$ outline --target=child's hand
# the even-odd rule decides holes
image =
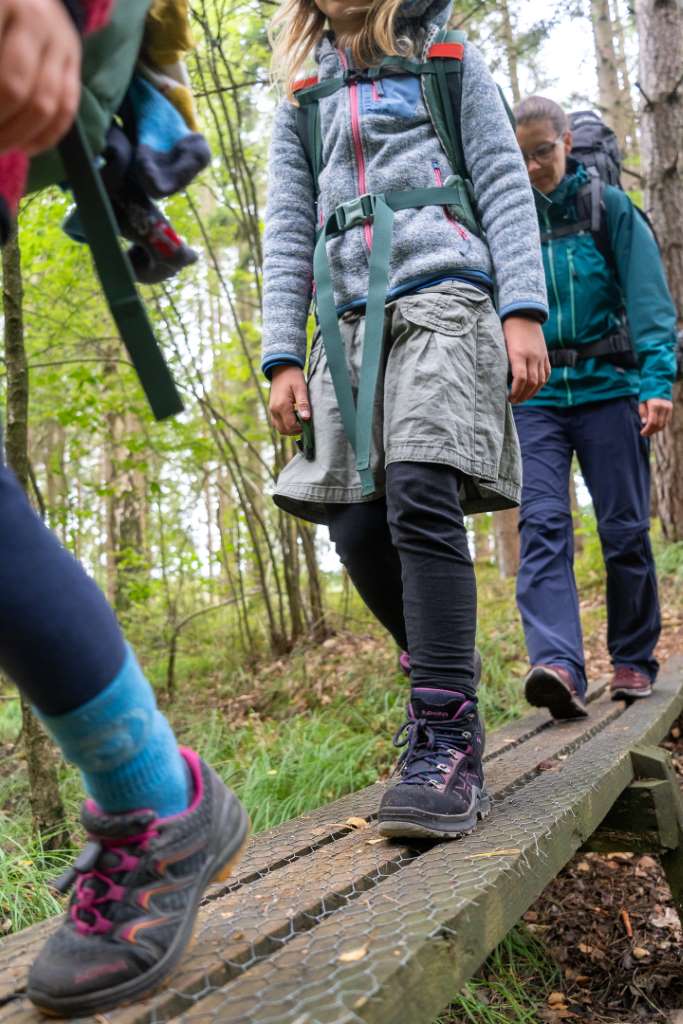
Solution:
[[[68,130],[76,115],[80,96],[81,44],[76,29],[60,0],[0,0],[0,154],[10,149],[20,149],[32,156],[56,144]]]
[[[533,397],[546,383],[550,375],[551,369],[541,326],[529,319],[511,316],[505,319],[503,327],[512,374],[512,385],[510,395],[511,402],[515,404],[523,402]]]
[[[273,368],[272,377],[272,383],[269,406],[273,424],[281,434],[290,436],[301,434],[301,428],[295,416],[295,409],[303,420],[310,420],[311,412],[304,372],[297,366],[286,365]]]

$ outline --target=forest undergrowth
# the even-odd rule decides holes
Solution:
[[[225,673],[218,635],[208,620],[198,620],[195,629],[186,633],[178,655],[177,691],[172,702],[159,686],[160,701],[183,742],[196,748],[240,795],[250,812],[256,832],[371,783],[390,772],[396,755],[391,738],[403,720],[407,682],[398,669],[396,649],[352,593],[343,599],[339,575],[329,574],[327,595],[333,634],[321,644],[303,643],[288,656]],[[73,857],[73,850],[45,851],[33,834],[20,737],[20,708],[10,686],[0,687],[0,935],[9,934],[59,911],[61,905],[44,883],[57,875]],[[443,1023],[451,1024],[521,1024],[528,1021],[572,1019],[566,1004],[548,1008],[547,1000],[561,984],[561,968],[528,922],[515,929],[491,956],[479,978],[470,983]],[[520,692],[526,664],[522,633],[514,602],[514,580],[501,580],[494,564],[479,564],[479,645],[484,663],[480,702],[490,731],[528,711]],[[591,678],[595,680],[607,673],[603,572],[598,539],[589,517],[584,517],[583,549],[576,560]],[[664,616],[661,657],[683,648],[683,545],[656,545]],[[60,784],[75,848],[81,839],[78,815],[81,796],[77,772],[61,763]],[[144,662],[151,678],[160,682],[164,676],[163,656]],[[625,1019],[595,1016],[594,1021]],[[664,1018],[635,1016],[633,1021]]]

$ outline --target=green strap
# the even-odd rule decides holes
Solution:
[[[454,69],[449,65],[460,62],[431,60],[423,63],[414,61],[398,56],[383,58],[377,65],[363,69],[351,69],[343,75],[336,76],[298,90],[295,94],[297,101],[302,107],[317,103],[321,100],[347,87],[355,81],[374,81],[400,73],[414,75],[418,77],[424,75],[440,75],[439,64],[444,66],[446,73],[453,73]]]
[[[144,306],[136,288],[130,265],[119,246],[115,219],[100,177],[95,168],[92,153],[80,126],[77,121],[59,146],[60,155],[77,204],[82,224],[108,304],[156,419],[161,420],[182,411],[183,403],[156,339]]]
[[[383,347],[385,306],[389,283],[389,271],[394,215],[393,211],[380,195],[376,201],[372,250],[370,259],[365,328],[361,373],[359,382],[356,433],[356,464],[362,484],[362,494],[366,496],[374,493],[375,487],[370,464],[375,395]]]
[[[389,273],[394,215],[396,211],[433,205],[449,205],[459,197],[457,189],[440,187],[393,192],[383,195],[365,196],[338,207],[328,219],[318,238],[314,255],[314,273],[319,324],[345,433],[354,451],[364,497],[374,493],[375,486],[370,465],[375,398],[383,348],[385,307],[389,283]],[[327,240],[370,220],[374,221],[373,244],[370,259],[364,335],[357,403],[355,399],[337,313],[327,251]]]

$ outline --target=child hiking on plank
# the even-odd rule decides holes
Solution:
[[[451,0],[375,0],[351,4],[337,0],[285,0],[274,22],[275,71],[290,93],[277,110],[272,142],[265,242],[263,371],[272,381],[270,407],[274,425],[285,436],[304,432],[304,453],[292,459],[278,480],[274,501],[296,516],[328,525],[339,556],[367,605],[411,657],[411,693],[406,722],[394,741],[403,748],[397,783],[386,791],[379,810],[379,830],[386,836],[455,837],[473,830],[490,807],[482,770],[484,731],[477,709],[478,668],[475,664],[476,586],[463,517],[467,513],[512,507],[519,502],[521,477],[519,448],[506,391],[510,358],[513,403],[530,399],[549,378],[549,366],[541,326],[548,313],[535,207],[525,167],[500,96],[479,53],[457,33],[445,33]],[[305,376],[307,319],[314,282],[318,325]],[[294,78],[313,56],[318,74],[294,86]]]
[[[18,685],[67,759],[79,766],[88,795],[81,816],[90,841],[73,866],[58,882],[61,891],[76,885],[65,919],[43,947],[28,976],[28,995],[39,1008],[54,1016],[90,1016],[144,995],[173,970],[188,944],[202,893],[214,877],[226,878],[246,839],[248,818],[234,795],[193,751],[180,749],[168,723],[156,707],[154,695],[100,590],[34,513],[15,478],[0,462],[0,668]],[[25,178],[27,157],[54,145],[73,122],[80,94],[81,30],[95,30],[105,22],[111,3],[97,0],[2,0],[0,7],[0,222],[6,231]]]

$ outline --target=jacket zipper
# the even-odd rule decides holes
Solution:
[[[442,207],[445,216],[463,240],[469,240],[469,235],[456,219],[447,206]],[[443,181],[441,169],[439,163],[435,159],[432,163],[435,184],[439,187],[443,187]]]
[[[572,329],[572,338],[575,343],[576,340],[576,317],[575,294],[575,287],[574,282],[576,275],[573,254],[573,250],[567,249],[567,255],[569,270],[570,298]]]
[[[562,311],[558,289],[554,253],[554,244],[551,236],[548,241],[548,254],[550,275],[557,308],[557,321],[558,339],[561,347],[564,347],[564,341],[562,333]],[[567,393],[568,404],[573,404],[572,400],[571,391],[568,379],[568,367],[563,368],[563,378]],[[544,216],[547,230],[550,235],[551,232],[551,225],[549,216],[546,210]]]
[[[367,194],[366,169],[361,137],[359,103],[359,87],[357,82],[351,82],[349,86],[349,94],[352,134],[358,170],[358,196]],[[368,249],[372,249],[373,233],[371,224],[367,221],[364,225],[365,239]],[[344,51],[338,50],[343,69],[347,71],[349,66]]]

